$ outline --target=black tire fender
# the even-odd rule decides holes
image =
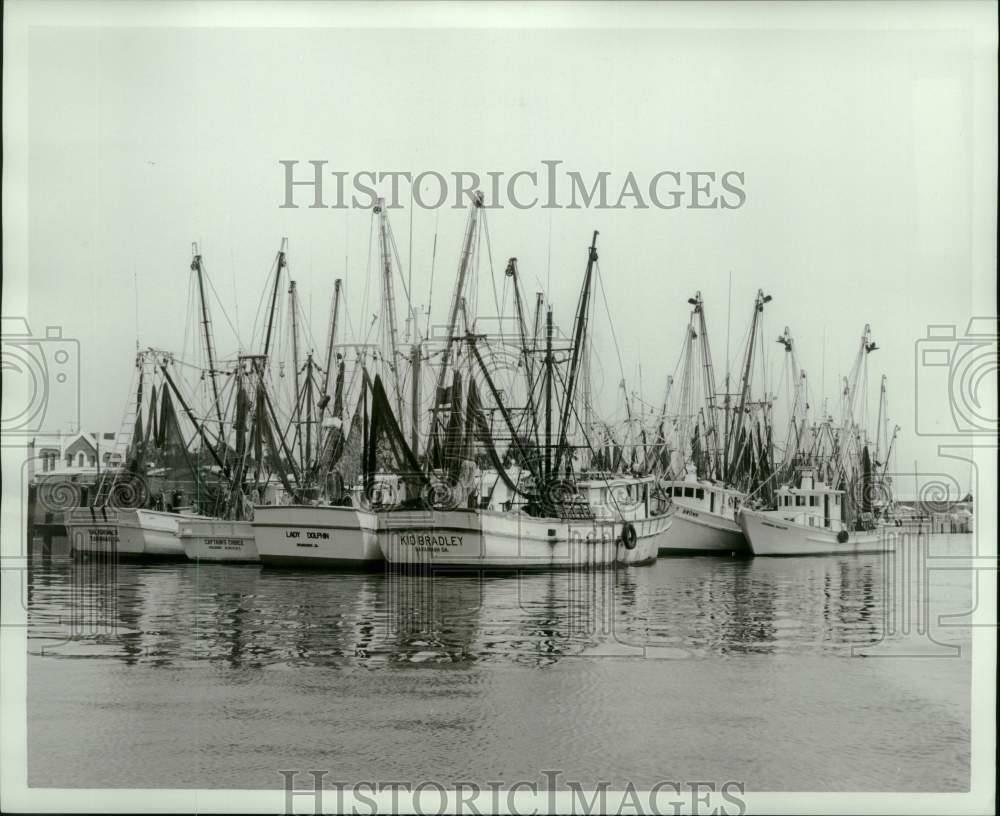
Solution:
[[[627,550],[633,550],[637,545],[637,533],[634,525],[630,522],[625,522],[622,528],[620,539]]]

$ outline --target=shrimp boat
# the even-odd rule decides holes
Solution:
[[[866,324],[852,371],[844,383],[841,425],[836,430],[830,417],[811,430],[806,429],[803,417],[799,445],[794,448],[790,460],[791,477],[779,488],[771,507],[743,507],[739,514],[739,522],[754,556],[779,556],[878,553],[894,550],[894,537],[883,533],[892,511],[891,483],[886,475],[898,427],[889,436],[886,404],[886,378],[882,378],[878,422],[879,430],[872,454],[866,429],[854,420],[856,402],[859,394],[867,394],[867,387],[858,384],[867,379],[867,356],[879,347],[870,338],[870,327]],[[827,479],[817,478],[817,472],[827,475]]]
[[[204,545],[206,557],[233,550],[232,541],[246,542],[236,523],[218,519],[220,506],[230,502],[234,494],[219,384],[201,256],[195,243],[190,268],[195,273],[200,305],[200,319],[208,368],[177,361],[171,353],[150,349],[137,353],[134,397],[118,435],[126,467],[105,475],[99,486],[95,507],[75,514],[73,536],[78,552],[112,552],[128,558],[185,558]],[[200,373],[200,382],[211,384],[210,418],[199,420],[191,406],[191,388],[184,389],[183,373],[175,362]],[[218,421],[218,431],[213,439],[205,429],[209,421]],[[239,398],[243,397],[242,376],[233,379],[240,383]],[[199,444],[193,445],[192,426]],[[246,405],[238,398],[238,411]]]
[[[69,514],[66,525],[74,552],[83,555],[107,555],[128,558],[168,559],[185,557],[185,551],[178,535],[181,522],[212,521],[206,517],[182,512],[176,513],[134,508],[98,508],[76,509]]]
[[[377,542],[376,531],[377,520],[374,513],[350,506],[315,505],[255,506],[253,529],[260,559],[264,564],[288,566],[343,567],[369,568],[382,566],[382,554]]]
[[[283,239],[273,264],[267,288],[269,307],[261,355],[240,355],[235,379],[236,395],[227,493],[217,505],[218,518],[187,520],[181,525],[180,538],[190,560],[279,564],[329,564],[353,558],[338,558],[329,551],[333,541],[343,543],[342,530],[360,533],[355,514],[350,507],[321,506],[316,500],[310,482],[311,470],[314,380],[316,368],[311,352],[300,366],[297,293],[295,280],[288,280],[292,359],[295,388],[295,438],[289,444],[279,430],[281,425],[271,397],[272,383],[267,377],[279,299],[287,274],[287,241]],[[329,373],[341,291],[341,279],[335,281],[327,370]],[[297,441],[301,459],[296,466],[293,450]],[[200,258],[196,256],[191,268],[200,271]],[[340,390],[335,413],[340,416]],[[324,394],[329,381],[325,378],[321,389]],[[307,434],[298,436],[304,424]],[[318,418],[322,422],[323,401]]]
[[[754,556],[783,556],[879,553],[894,550],[894,536],[884,534],[880,525],[865,526],[851,523],[838,518],[845,503],[845,491],[831,489],[822,482],[815,482],[810,474],[805,474],[798,488],[784,487],[778,491],[778,508],[773,510],[758,510],[743,508],[739,515],[740,524]]]
[[[259,558],[266,565],[304,567],[325,567],[366,570],[382,566],[383,558],[376,538],[377,516],[367,508],[361,485],[345,488],[345,484],[357,483],[364,446],[364,425],[366,421],[367,377],[365,372],[362,394],[347,434],[342,433],[342,398],[343,366],[341,362],[334,413],[326,427],[325,439],[314,466],[301,469],[311,474],[324,474],[319,485],[308,475],[302,478],[297,488],[287,485],[294,502],[254,506],[252,526]],[[386,475],[374,478],[368,495],[388,490],[395,477]]]
[[[381,568],[385,563],[376,536],[377,518],[375,513],[364,507],[360,488],[356,488],[338,498],[332,490],[323,500],[309,503],[259,505],[254,507],[252,526],[259,558],[264,565],[303,568],[327,568],[367,570]],[[357,438],[362,430],[354,423],[348,435]],[[348,439],[349,456],[352,443]]]
[[[539,518],[520,511],[492,511],[478,509],[405,511],[390,512],[380,516],[379,542],[386,561],[393,565],[410,565],[425,564],[443,568],[511,569],[608,566],[616,562],[619,548],[614,522],[587,518]]]
[[[341,298],[341,280],[335,280],[322,382],[314,384],[315,367],[311,354],[306,358],[304,382],[299,383],[297,308],[292,304],[292,330],[293,368],[296,373],[296,436],[290,447],[298,446],[299,460],[295,485],[287,486],[292,502],[254,506],[252,527],[260,560],[265,565],[307,568],[312,567],[367,570],[380,568],[385,564],[376,534],[378,518],[368,506],[367,495],[388,503],[397,477],[384,473],[373,476],[366,491],[358,482],[365,448],[369,379],[362,363],[362,392],[347,431],[344,413],[345,362],[335,351]],[[383,261],[384,314],[393,316],[392,271],[388,248],[392,240],[385,208],[380,198],[374,210]],[[332,371],[337,371],[332,404],[328,393]],[[324,432],[316,435],[316,451],[310,429],[318,423]],[[395,344],[395,318],[388,321]],[[384,356],[395,361],[395,346]],[[294,282],[290,291],[294,300]]]
[[[172,390],[187,412],[187,405],[167,370],[171,357],[151,349],[137,353],[136,361],[137,374],[134,409],[126,415],[119,438],[127,466],[105,473],[99,483],[93,507],[77,509],[68,515],[67,524],[75,552],[82,554],[100,554],[134,558],[184,558],[184,550],[177,535],[181,518],[208,520],[184,496],[199,492],[198,486],[208,484],[210,474],[191,463],[185,439],[170,395]],[[148,401],[144,401],[144,381],[152,376],[147,370],[152,364],[152,374],[162,372],[164,378],[159,396],[154,382]],[[149,421],[144,430],[142,419],[144,410]]]
[[[672,497],[674,506],[672,531],[664,539],[660,550],[661,554],[691,553],[696,552],[724,554],[739,554],[747,552],[748,548],[744,534],[737,520],[740,506],[746,495],[740,490],[691,477],[682,481],[663,481],[661,487]]]
[[[183,517],[180,522],[176,534],[185,556],[191,561],[224,562],[241,562],[250,563],[259,562],[254,530],[251,522],[243,520],[229,520],[209,518]]]
[[[614,474],[589,475],[579,483],[580,492],[587,497],[588,504],[595,509],[595,518],[605,521],[609,520],[621,526],[615,560],[618,564],[635,566],[652,564],[665,545],[675,517],[675,509],[661,499],[656,487],[656,478],[652,475],[637,477]]]
[[[257,497],[267,503],[277,501],[279,489],[264,469],[273,441],[269,419],[269,401],[264,380],[265,355],[240,355],[234,378],[236,393],[236,414],[233,424],[235,443],[227,462],[229,468],[222,491],[217,496],[212,517],[183,517],[178,532],[178,537],[187,558],[194,561],[252,563],[260,562],[253,525],[255,510],[251,497]],[[259,440],[259,445],[251,444],[248,440]],[[277,458],[278,451],[275,447],[272,459]]]
[[[521,342],[519,371],[524,373],[527,406],[519,424],[494,378],[497,367],[486,362],[481,348],[483,336],[468,330],[460,338],[456,334],[459,315],[464,312],[466,275],[482,199],[478,196],[469,218],[438,379],[427,452],[422,467],[403,439],[378,377],[374,385],[371,451],[377,449],[380,430],[387,434],[391,449],[402,452],[403,496],[417,491],[421,499],[379,510],[378,539],[385,560],[394,567],[422,566],[432,569],[502,570],[605,567],[617,564],[645,564],[655,560],[661,539],[671,525],[671,514],[653,501],[654,476],[640,477],[595,472],[573,475],[573,451],[568,438],[577,398],[575,392],[586,347],[586,324],[596,255],[596,231],[591,242],[568,364],[556,437],[553,414],[556,380],[551,306],[546,315],[544,372],[536,378],[513,258],[506,273],[513,278]],[[491,414],[499,413],[510,440],[503,457],[496,448],[497,435],[478,396],[477,376],[492,396]],[[466,398],[463,404],[463,378],[459,367],[451,364],[459,340],[468,366]],[[535,385],[542,393],[543,409],[536,411]],[[535,440],[544,421],[544,446]],[[444,428],[436,420],[447,411],[448,421]],[[452,372],[451,385],[445,388],[447,373]],[[475,321],[464,313],[467,326]],[[575,417],[584,432],[587,424]]]
[[[67,512],[65,520],[71,551],[79,555],[114,555],[119,553],[118,516],[116,509],[103,507],[79,508]]]
[[[189,513],[175,513],[143,509],[119,509],[118,514],[118,546],[120,554],[132,554],[155,558],[185,558],[185,550],[179,535],[182,520],[192,524],[201,521],[213,521],[210,518]]]
[[[596,505],[581,496],[575,501],[563,501],[556,516],[538,516],[521,509],[492,509],[473,508],[451,509],[396,510],[379,514],[379,542],[386,560],[393,565],[429,564],[441,568],[509,569],[602,567],[616,564],[636,566],[649,564],[656,560],[660,541],[672,522],[669,513],[646,516],[642,507],[628,509],[624,521],[616,520],[614,512],[607,506]],[[580,484],[582,495],[608,489]],[[625,486],[623,479],[608,483],[620,488]],[[640,484],[648,488],[652,478]]]
[[[674,522],[660,550],[665,554],[713,553],[738,555],[748,553],[748,546],[738,520],[738,514],[748,495],[768,486],[772,456],[768,426],[770,405],[765,398],[754,402],[752,397],[754,362],[762,342],[762,314],[771,297],[758,290],[754,303],[748,338],[742,361],[740,391],[730,395],[727,374],[725,393],[717,392],[702,295],[699,291],[688,301],[693,307],[682,353],[684,363],[677,427],[680,443],[674,454],[673,473],[682,472],[683,478],[663,479],[659,487],[670,496],[675,507]],[[672,380],[668,380],[668,390],[663,405],[666,414]],[[695,347],[701,349],[696,360]]]
[[[203,261],[197,245],[193,243],[191,269],[196,275],[209,377],[212,388],[213,408],[219,431],[219,444],[212,446],[221,452],[221,459],[217,459],[225,483],[214,504],[212,517],[184,516],[178,528],[177,537],[187,558],[192,561],[250,563],[259,562],[251,520],[254,508],[248,496],[264,491],[268,481],[266,474],[261,486],[264,438],[271,439],[261,427],[267,420],[267,411],[270,405],[266,393],[265,374],[270,333],[265,340],[264,353],[260,355],[239,355],[231,379],[235,389],[235,415],[232,420],[233,449],[225,444],[227,425],[222,409],[216,378],[215,358],[208,304],[205,294]],[[285,243],[283,239],[275,264],[275,289],[284,267]],[[251,445],[248,439],[261,441],[258,446]]]

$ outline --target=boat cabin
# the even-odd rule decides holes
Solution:
[[[586,501],[595,511],[595,515],[630,521],[634,521],[649,518],[654,515],[657,502],[654,492],[655,477],[651,476],[624,476],[616,474],[588,473],[577,485],[580,493]]]
[[[735,488],[729,488],[717,483],[688,478],[680,481],[667,481],[663,483],[665,490],[677,505],[734,520],[745,495]]]
[[[373,493],[366,502],[364,495],[365,489],[363,485],[356,485],[350,490],[351,502],[355,508],[364,508],[367,504],[374,508],[389,508],[399,505],[405,497],[406,490],[402,477],[395,473],[377,472],[374,477],[371,489]]]
[[[615,519],[633,521],[650,518],[663,510],[657,508],[660,502],[655,489],[655,476],[630,476],[594,471],[583,473],[573,485],[576,491],[576,497],[566,496],[564,511],[571,514],[577,512],[582,517]],[[494,470],[482,470],[479,475],[479,494],[482,508],[501,511],[522,509],[523,495],[533,493],[534,487],[528,471],[515,468],[507,472],[523,494],[513,492]]]
[[[843,491],[831,489],[823,481],[815,482],[811,473],[807,472],[802,475],[799,487],[782,486],[777,492],[777,509],[783,519],[792,522],[810,526],[840,529],[843,509]]]

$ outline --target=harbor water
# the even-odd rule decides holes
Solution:
[[[28,776],[30,785],[50,787],[281,788],[281,769],[327,769],[331,780],[478,782],[545,779],[545,771],[585,783],[649,787],[662,780],[737,780],[749,791],[959,791],[969,789],[970,630],[958,616],[974,607],[973,577],[969,570],[932,568],[968,556],[972,537],[955,535],[908,541],[896,555],[770,559],[662,558],[651,567],[504,575],[311,572],[197,563],[119,564],[54,557],[33,559],[28,577]]]

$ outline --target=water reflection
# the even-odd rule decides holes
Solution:
[[[33,653],[65,658],[103,658],[166,667],[213,660],[234,667],[276,668],[302,666],[422,669],[500,662],[544,666],[565,658],[599,654],[653,654],[694,658],[762,654],[851,654],[851,647],[875,644],[887,636],[884,623],[894,588],[881,555],[863,557],[736,560],[696,558],[662,560],[651,568],[523,574],[515,576],[473,575],[346,574],[268,570],[257,566],[175,564],[143,565],[54,560],[36,563],[29,572],[29,648]],[[951,580],[945,599],[946,611],[961,612],[967,604],[968,584]]]

